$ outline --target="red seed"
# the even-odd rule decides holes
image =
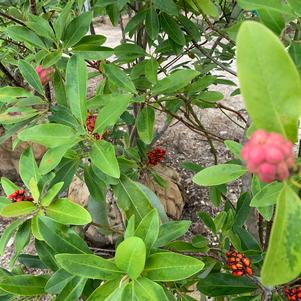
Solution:
[[[251,268],[249,267],[248,266],[245,270],[248,275],[253,275],[253,272]]]

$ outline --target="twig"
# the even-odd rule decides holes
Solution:
[[[32,14],[35,15],[37,14],[36,5],[36,4],[35,0],[30,0],[30,9]]]
[[[1,12],[0,11],[0,16],[2,16],[15,22],[23,26],[27,27],[25,23],[5,13]]]
[[[9,79],[15,86],[22,87],[22,84],[15,78],[11,75],[11,74],[1,62],[0,63],[0,69]]]

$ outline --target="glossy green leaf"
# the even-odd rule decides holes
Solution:
[[[38,143],[50,148],[58,147],[58,146],[71,144],[75,142],[76,136],[76,132],[71,128],[65,125],[49,123],[50,124],[42,124],[31,127],[26,129],[19,133],[18,138],[24,141],[30,141],[36,143]]]
[[[234,277],[230,274],[222,273],[211,273],[205,278],[200,280],[197,286],[200,292],[208,296],[223,296],[241,294],[250,292],[255,291],[257,287],[255,283],[251,279],[244,277]]]
[[[71,281],[66,285],[62,291],[57,297],[55,300],[58,301],[72,301],[79,300],[80,297],[83,291],[87,281],[87,279],[82,278],[78,277],[74,277],[76,278],[71,279]]]
[[[44,37],[52,40],[53,39],[55,38],[54,33],[49,23],[46,19],[41,16],[33,15],[29,15],[28,20],[26,23],[27,27],[28,27],[32,30],[37,34],[42,37]]]
[[[153,4],[159,9],[162,11],[167,13],[168,14],[176,16],[178,15],[178,10],[176,5],[173,0],[167,0],[163,1],[159,0],[152,0]]]
[[[86,60],[104,60],[110,57],[114,54],[114,52],[112,48],[100,46],[90,45],[82,45],[73,48],[74,53]]]
[[[279,195],[283,188],[283,183],[275,182],[274,182],[265,186],[257,193],[256,194],[251,201],[250,206],[255,207],[267,207],[276,204],[278,199]]]
[[[1,213],[0,211],[1,216],[6,217],[17,217],[25,215],[27,215],[34,212],[37,208],[32,202],[28,201],[24,201],[20,202],[12,203],[2,208]]]
[[[53,80],[53,85],[55,94],[55,98],[58,104],[60,105],[67,106],[67,98],[66,93],[65,84],[59,71],[57,71],[54,73]]]
[[[44,68],[47,68],[52,66],[58,62],[61,58],[62,56],[62,52],[60,50],[56,50],[49,53],[43,60],[43,64],[42,64]]]
[[[45,207],[49,206],[53,200],[57,195],[60,191],[64,184],[63,182],[59,182],[52,186],[44,196],[41,201],[41,205]]]
[[[10,293],[21,296],[33,296],[40,295],[44,294],[44,288],[48,279],[46,276],[41,276],[21,275],[17,275],[13,276],[4,276],[0,277],[0,288]]]
[[[144,269],[145,262],[146,256],[146,247],[142,239],[138,237],[133,236],[126,239],[117,246],[115,257],[115,262],[118,268],[127,273],[131,279],[137,279]]]
[[[241,165],[229,164],[221,164],[213,166],[212,166],[202,170],[193,177],[193,182],[199,185],[206,186],[213,186],[222,184],[234,181],[235,180],[246,173],[246,168],[242,167]]]
[[[24,60],[20,60],[19,63],[19,69],[22,75],[29,84],[39,93],[43,95],[44,93],[43,87],[38,75],[33,66]]]
[[[125,176],[121,176],[118,185],[114,186],[113,189],[114,193],[117,198],[117,202],[120,207],[125,213],[128,218],[135,214],[136,223],[139,223],[145,215],[153,209],[147,195],[145,193],[139,186],[137,183]]]
[[[262,282],[266,285],[277,285],[286,283],[294,279],[299,275],[301,268],[301,246],[300,231],[298,230],[301,226],[301,206],[300,199],[296,193],[292,189],[287,186],[285,186],[279,196],[276,212],[268,248],[261,273]]]
[[[57,200],[46,208],[45,211],[46,215],[58,222],[62,224],[64,224],[69,225],[67,224],[76,225],[84,225],[89,223],[93,220],[92,219],[88,211],[81,206],[65,198],[66,199],[59,199]]]
[[[25,97],[31,97],[32,95],[32,93],[22,88],[18,87],[14,87],[6,86],[8,87],[4,87],[0,88],[0,101],[4,101],[8,98]]]
[[[168,35],[169,38],[177,44],[181,46],[183,46],[186,44],[186,40],[184,34],[181,29],[180,27],[174,19],[170,16],[168,14],[162,13],[160,16],[160,22],[162,27]]]
[[[11,39],[21,42],[29,43],[33,46],[40,48],[45,49],[46,47],[42,40],[32,31],[23,26],[16,25],[18,26],[11,26],[6,29],[6,32]]]
[[[85,242],[74,230],[63,225],[57,223],[53,220],[45,216],[39,216],[38,220],[38,224],[39,230],[43,238],[52,249],[57,253],[70,253],[77,254],[88,253],[92,253],[88,247]]]
[[[97,167],[103,172],[106,174],[115,178],[119,178],[120,176],[120,171],[118,162],[116,156],[114,147],[111,143],[104,140],[99,140],[101,141],[97,141],[92,144],[92,149],[90,153],[90,157],[93,163]]]
[[[66,92],[67,98],[72,114],[79,120],[82,125],[85,125],[86,121],[87,112],[86,97],[87,81],[88,75],[85,61],[80,57],[74,54],[68,62],[66,72]]]
[[[118,87],[130,92],[135,93],[136,91],[134,84],[125,72],[118,67],[112,64],[105,64],[104,67],[104,72],[105,74],[108,78],[111,81]]]
[[[218,15],[219,13],[217,8],[213,2],[214,1],[208,0],[193,0],[193,2],[198,8],[200,10],[205,14],[206,14],[213,17],[218,17]]]
[[[31,230],[34,237],[39,240],[43,240],[43,238],[39,230],[38,223],[38,215],[37,215],[33,217],[31,221]]]
[[[146,61],[145,68],[145,75],[148,80],[153,83],[156,83],[157,81],[157,77],[159,65],[158,61],[152,58],[152,59]]]
[[[301,8],[299,0],[288,0],[288,3],[290,6],[298,16],[301,16]]]
[[[147,251],[149,252],[157,240],[159,233],[160,225],[160,221],[158,213],[156,209],[154,209],[148,213],[142,220],[139,224],[135,232],[134,231],[134,236],[139,237],[144,241],[146,248]]]
[[[238,74],[242,93],[249,113],[255,126],[270,131],[278,132],[293,141],[297,139],[298,122],[301,111],[301,84],[298,72],[286,50],[277,37],[269,30],[261,24],[254,22],[245,22],[241,27],[238,35],[237,42]]]
[[[169,300],[166,295],[162,286],[158,284],[147,278],[141,277],[139,278],[133,282],[133,289],[138,300],[161,301],[167,301]]]
[[[184,235],[188,230],[191,225],[191,221],[187,221],[183,220],[184,221],[173,221],[167,222],[161,225],[160,228],[158,238],[155,245],[157,247],[163,246],[169,242],[174,240]]]
[[[131,95],[123,94],[118,94],[110,99],[110,101],[104,105],[102,109],[99,112],[97,120],[96,120],[94,132],[97,133],[102,133],[110,126],[112,126],[116,124],[120,117],[126,110],[132,98]]]
[[[69,0],[64,7],[58,16],[59,17],[55,20],[54,25],[55,34],[58,42],[59,40],[60,42],[63,33],[65,29],[68,19],[68,18],[71,14],[70,12],[72,8],[74,0]]]
[[[109,280],[117,278],[121,276],[123,272],[119,270],[116,266],[113,261],[105,259],[95,255],[86,254],[82,255],[74,254],[59,254],[55,256],[58,263],[62,268],[71,274],[76,275],[82,277],[94,279]]]
[[[74,276],[62,269],[59,269],[54,273],[48,281],[45,287],[45,291],[48,293],[53,294],[59,294],[67,284],[68,283],[69,283]]]
[[[151,40],[155,40],[159,34],[160,28],[159,18],[156,10],[152,8],[148,9],[150,10],[147,10],[145,21],[145,25],[146,31],[148,35]]]
[[[265,25],[278,35],[280,35],[285,26],[285,21],[284,17],[282,13],[276,11],[272,11],[268,9],[258,9],[257,11],[263,24]]]
[[[7,196],[15,192],[15,191],[21,189],[18,186],[7,178],[5,177],[1,177],[1,182],[2,188]]]
[[[65,31],[63,36],[64,46],[66,48],[68,48],[79,42],[84,35],[88,32],[90,24],[92,20],[92,12],[87,12],[81,14],[77,17],[73,19],[67,27]]]
[[[147,106],[141,110],[138,115],[136,120],[136,124],[139,136],[144,143],[147,144],[151,144],[154,134],[155,113],[154,108]]]
[[[91,294],[87,300],[88,301],[93,301],[106,300],[106,297],[110,296],[113,291],[119,287],[120,281],[122,279],[118,278],[113,280],[108,281],[101,285]]]
[[[189,84],[195,77],[199,75],[199,71],[185,69],[183,70],[178,70],[173,73],[172,74],[157,82],[153,89],[153,93],[156,95],[164,93],[173,93],[179,90],[180,90]]]
[[[163,252],[161,253],[156,253],[152,255],[147,259],[144,271],[145,276],[150,279],[156,281],[177,281],[188,278],[193,275],[202,270],[204,266],[203,262],[195,258],[175,253],[169,252]]]
[[[25,220],[19,219],[16,220],[8,225],[3,232],[0,239],[0,255],[3,256],[7,244],[9,240],[16,230],[24,221]]]
[[[125,62],[129,62],[133,61],[138,58],[145,56],[145,50],[136,44],[125,43],[115,47],[114,52],[114,54],[118,57],[120,61]]]
[[[56,252],[49,246],[43,241],[37,240],[35,242],[35,247],[38,255],[40,259],[47,268],[53,271],[54,271],[58,270],[58,266],[56,262],[55,257]]]
[[[31,179],[33,179],[38,183],[40,179],[40,176],[38,168],[36,163],[35,158],[32,147],[28,147],[21,155],[19,163],[19,173],[22,180],[25,185],[30,189],[30,183]]]

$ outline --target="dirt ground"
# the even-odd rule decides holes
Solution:
[[[165,164],[177,170],[181,177],[181,181],[180,185],[183,192],[185,203],[182,219],[192,220],[193,223],[190,230],[190,234],[201,234],[208,235],[208,232],[197,218],[196,213],[200,211],[205,211],[215,216],[219,209],[214,207],[209,201],[207,189],[198,186],[192,183],[192,178],[193,174],[184,170],[181,166],[181,162],[188,161],[199,164],[204,167],[212,165],[214,162],[208,143],[199,135],[190,130],[182,124],[173,122],[172,125],[155,144],[167,150]],[[243,130],[231,121],[218,109],[207,109],[198,111],[202,121],[210,131],[226,139],[241,139],[243,135]],[[219,91],[226,95],[222,102],[229,107],[239,110],[244,114],[243,104],[240,96],[230,97],[230,94],[237,88],[232,86],[219,85],[212,87],[212,90]],[[105,46],[113,47],[118,45],[121,38],[121,32],[119,27],[114,28],[109,24],[98,24],[96,28],[97,33],[105,35],[107,39]],[[214,142],[220,164],[232,158],[230,153],[222,143],[218,142]],[[240,190],[240,183],[235,183],[229,187],[227,196],[234,201],[236,200]],[[0,266],[7,268],[7,263],[12,251],[11,246],[0,260]],[[163,128],[165,117],[163,114],[158,114],[158,129]],[[0,219],[0,236],[9,221]],[[223,76],[236,82],[236,78],[224,72],[218,72]],[[234,113],[228,114],[237,122],[243,125]],[[95,80],[89,88],[90,92],[95,89]],[[28,251],[33,252],[33,247],[31,244]]]

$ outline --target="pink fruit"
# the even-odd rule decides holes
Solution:
[[[262,130],[258,130],[252,135],[250,139],[243,147],[241,153],[242,158],[246,161],[248,170],[252,173],[255,173],[261,181],[268,183],[277,180],[283,181],[289,177],[291,168],[295,167],[295,157],[293,151],[293,144],[277,133],[269,133]]]
[[[36,71],[39,77],[42,84],[42,85],[46,85],[50,80],[52,75],[54,72],[54,68],[50,67],[48,68],[44,68],[40,65],[36,67]]]

